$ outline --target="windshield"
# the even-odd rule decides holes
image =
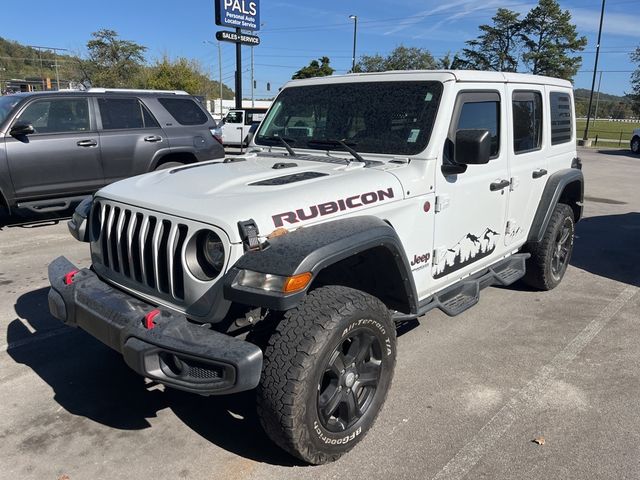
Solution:
[[[8,95],[6,96],[0,96],[0,124],[3,123],[13,108],[23,97],[18,96]]]
[[[339,141],[343,142],[358,152],[404,155],[417,154],[425,149],[429,141],[442,90],[441,82],[415,81],[396,82],[365,82],[317,85],[286,88],[277,98],[258,132],[256,143],[260,145],[281,145],[278,137],[283,138],[295,148],[306,148],[322,150],[344,150]]]

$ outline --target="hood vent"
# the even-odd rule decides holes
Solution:
[[[272,169],[280,169],[296,167],[299,165],[295,163],[291,163],[279,162],[277,163],[275,163],[272,167]]]
[[[273,178],[249,184],[249,185],[254,186],[275,186],[288,184],[312,179],[329,175],[330,174],[325,173],[315,172],[302,172]]]

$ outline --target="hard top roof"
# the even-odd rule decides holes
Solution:
[[[368,81],[403,80],[422,80],[468,82],[481,82],[516,83],[546,85],[568,88],[572,88],[571,82],[561,79],[537,75],[506,72],[463,70],[404,70],[400,71],[392,71],[368,73],[356,73],[336,76],[322,77],[317,77],[309,79],[291,81],[286,85],[295,86],[308,85],[324,83],[334,83]]]

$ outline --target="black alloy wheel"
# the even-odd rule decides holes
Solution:
[[[573,241],[572,237],[573,229],[573,225],[572,218],[565,218],[561,227],[557,232],[555,244],[551,260],[551,273],[555,279],[559,281],[566,270],[567,264],[570,254]]]
[[[318,395],[317,404],[319,416],[322,426],[331,432],[337,433],[345,431],[356,423],[367,411],[375,394],[381,374],[382,366],[382,348],[379,339],[365,329],[354,331],[338,345],[331,355],[318,387]]]

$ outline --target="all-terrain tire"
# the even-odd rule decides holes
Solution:
[[[394,323],[386,306],[376,298],[363,292],[342,286],[327,286],[311,291],[299,306],[287,312],[276,326],[264,351],[263,373],[257,392],[257,408],[261,423],[268,436],[283,449],[308,463],[321,464],[335,460],[355,446],[372,426],[390,388],[396,357],[396,340]]]
[[[570,261],[573,249],[575,226],[572,208],[565,204],[559,203],[555,208],[541,242],[528,244],[527,250],[531,255],[526,264],[526,272],[523,281],[530,286],[540,290],[550,290],[554,288],[561,282]]]

